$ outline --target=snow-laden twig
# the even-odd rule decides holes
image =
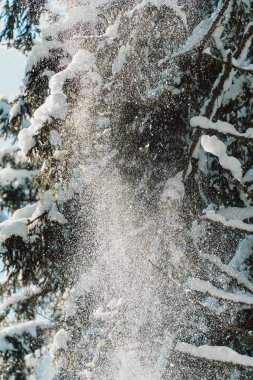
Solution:
[[[217,15],[207,33],[205,34],[198,47],[198,51],[199,55],[202,54],[204,48],[207,42],[209,41],[217,27],[222,18],[223,18],[228,7],[231,6],[231,0],[225,0]]]
[[[6,313],[9,307],[15,305],[25,303],[31,303],[31,299],[35,298],[35,297],[40,295],[41,291],[42,290],[38,288],[32,289],[34,288],[27,288],[22,292],[18,293],[11,296],[2,300],[2,302],[0,306],[0,315]]]
[[[232,80],[236,72],[236,70],[231,66],[232,62],[236,61],[240,65],[243,63],[247,56],[250,47],[253,34],[253,24],[251,21],[247,26],[243,37],[241,42],[238,47],[233,54],[229,52],[227,59],[228,64],[223,65],[223,69],[219,77],[216,81],[213,87],[210,98],[206,101],[204,105],[200,116],[205,117],[208,119],[212,120],[212,119],[216,113],[218,105],[221,101],[217,102],[222,95],[225,89]],[[193,154],[197,145],[202,134],[202,131],[200,127],[197,127],[194,133],[192,143],[189,150],[188,158],[186,167],[183,176],[185,181],[189,173],[189,169],[192,159]],[[203,50],[201,48],[201,53]]]
[[[191,344],[183,342],[178,342],[174,349],[182,353],[191,355],[199,358],[216,361],[231,363],[235,365],[239,365],[253,367],[253,358],[246,355],[239,354],[230,348],[225,346],[213,346],[205,345],[197,347]]]
[[[209,49],[207,49],[202,53],[208,55],[208,57],[209,57],[217,62],[218,62],[224,65],[234,69],[242,73],[247,74],[253,74],[253,70],[252,68],[244,67],[239,66],[233,63],[233,60],[232,62],[228,61],[225,61],[217,57],[211,53]]]
[[[213,312],[209,307],[204,304],[203,304],[196,299],[195,298],[191,292],[191,289],[188,288],[184,286],[175,280],[170,276],[162,271],[162,269],[155,264],[149,259],[149,262],[164,279],[166,282],[170,283],[174,283],[180,291],[189,301],[191,303],[195,305],[203,310],[210,316],[219,321],[219,322],[224,329],[232,331],[236,334],[241,334],[246,339],[251,342],[253,341],[253,338],[248,331],[234,325],[220,316]]]
[[[230,219],[228,220],[222,215],[217,212],[216,214],[214,210],[209,210],[204,216],[204,218],[213,222],[217,222],[221,224],[225,227],[230,227],[228,228],[236,229],[240,231],[252,233],[253,231],[253,224],[249,224],[242,221],[243,220],[235,219]]]
[[[214,297],[215,297],[231,302],[239,304],[253,305],[253,296],[251,295],[241,293],[235,293],[227,292],[223,290],[219,289],[211,284],[209,281],[205,281],[198,278],[189,278],[187,282],[187,286],[192,290],[197,291],[203,293],[207,293]]]
[[[237,281],[238,284],[241,285],[248,290],[252,292],[253,292],[253,284],[245,275],[245,274],[234,269],[232,266],[224,264],[220,258],[219,256],[201,253],[200,256],[202,259],[207,260],[213,264],[221,271],[226,274],[231,278]]]
[[[166,67],[167,63],[171,60],[181,58],[187,55],[192,54],[193,51],[197,51],[200,55],[204,48],[206,43],[208,42],[219,25],[219,24],[225,13],[231,5],[231,0],[226,0],[222,7],[218,6],[211,16],[205,20],[201,21],[193,31],[191,35],[187,39],[185,43],[181,48],[171,55],[166,57],[159,61],[158,65]]]
[[[218,157],[220,165],[226,170],[229,170],[232,174],[233,178],[238,179],[236,180],[241,180],[242,176],[242,169],[241,164],[239,160],[233,156],[228,156],[227,153],[227,149],[226,145],[215,136],[202,135],[201,140],[201,146],[203,147],[204,151],[212,154]]]
[[[21,336],[25,333],[29,333],[31,336],[36,337],[36,327],[42,326],[41,325],[41,323],[36,321],[30,321],[26,322],[23,322],[10,327],[7,327],[0,330],[0,352],[3,352],[11,350],[15,350],[15,346],[5,338],[9,337],[14,337]]]
[[[196,117],[192,117],[190,121],[190,125],[194,128],[198,127],[205,130],[210,131],[216,131],[221,134],[233,137],[242,139],[244,141],[253,141],[253,128],[249,128],[245,133],[242,133],[238,132],[232,124],[219,120],[215,122],[212,121],[208,118],[204,116],[194,116]]]

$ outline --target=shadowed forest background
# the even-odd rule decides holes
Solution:
[[[0,251],[3,270],[0,285],[0,372],[2,379],[77,380],[117,380],[250,379],[253,375],[253,260],[253,45],[253,5],[251,0],[33,0],[3,0],[1,6],[0,42],[8,48],[15,48],[27,57],[22,88],[16,97],[3,97],[0,102],[0,132],[3,142],[0,149]]]

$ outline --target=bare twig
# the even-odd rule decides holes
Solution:
[[[44,315],[38,311],[37,307],[36,309],[36,313],[45,319],[46,319],[51,322],[54,323],[55,323],[55,321],[49,318],[45,315]]]

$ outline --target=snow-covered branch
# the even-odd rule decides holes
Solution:
[[[217,57],[211,53],[209,48],[202,53],[205,54],[212,59],[226,66],[229,66],[232,70],[232,68],[242,73],[247,74],[253,74],[253,65],[249,65],[245,67],[238,66],[236,61],[233,62],[233,60],[228,61],[224,61],[224,60]]]
[[[251,224],[246,223],[239,219],[238,218],[234,219],[232,218],[227,220],[223,215],[218,212],[212,211],[214,210],[210,210],[208,211],[207,211],[204,217],[205,219],[222,224],[225,227],[236,229],[242,232],[247,232],[252,233],[253,231],[253,225]],[[246,208],[242,210],[247,210],[247,208]]]
[[[232,4],[232,1],[230,0],[224,0],[226,1],[221,1],[221,6],[219,11],[218,9],[218,12],[211,26],[208,31],[204,36],[201,41],[198,47],[198,50],[199,54],[202,54],[204,47],[205,49],[206,44],[210,39],[215,31],[220,22],[224,16],[229,6],[230,8]]]
[[[242,141],[246,143],[248,142],[246,141],[252,141],[253,143],[253,128],[248,128],[248,130],[244,133],[242,133],[238,132],[232,124],[219,120],[215,122],[212,121],[208,118],[204,116],[194,116],[196,117],[192,117],[190,121],[190,125],[195,128],[198,127],[205,130],[210,131],[216,131],[220,134],[221,134],[237,138]]]
[[[249,295],[244,293],[233,293],[222,290],[214,286],[208,281],[201,280],[197,278],[189,278],[187,282],[187,286],[192,290],[197,291],[203,293],[207,293],[214,297],[215,297],[231,302],[240,304],[253,305],[253,295]]]
[[[205,345],[197,347],[191,344],[183,342],[177,342],[175,349],[180,352],[186,354],[194,356],[200,358],[215,361],[230,363],[237,365],[248,366],[253,367],[253,358],[246,355],[241,355],[236,352],[229,347],[221,346],[213,346]]]

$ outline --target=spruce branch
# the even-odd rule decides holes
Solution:
[[[210,39],[215,31],[219,24],[219,23],[224,16],[226,11],[230,4],[232,0],[225,0],[221,8],[213,22],[208,31],[205,35],[201,41],[199,47],[198,45],[197,51],[199,56],[201,55],[206,44]]]
[[[169,275],[164,273],[160,267],[155,264],[149,259],[149,262],[156,270],[168,283],[172,283],[176,285],[180,292],[182,293],[189,299],[190,303],[191,303],[199,307],[209,314],[209,316],[213,317],[214,319],[218,320],[225,329],[226,330],[230,329],[229,330],[233,331],[236,335],[241,334],[246,340],[252,344],[253,342],[253,336],[246,330],[242,328],[236,326],[232,324],[228,321],[216,314],[209,308],[193,297],[192,292],[189,288],[184,287],[183,285],[179,283],[170,276]]]
[[[212,54],[206,51],[204,51],[203,54],[206,55],[217,62],[225,66],[229,66],[232,69],[234,69],[244,74],[249,74],[253,75],[253,70],[251,69],[249,69],[235,65],[231,60],[229,61],[224,61],[223,59],[219,58]]]

